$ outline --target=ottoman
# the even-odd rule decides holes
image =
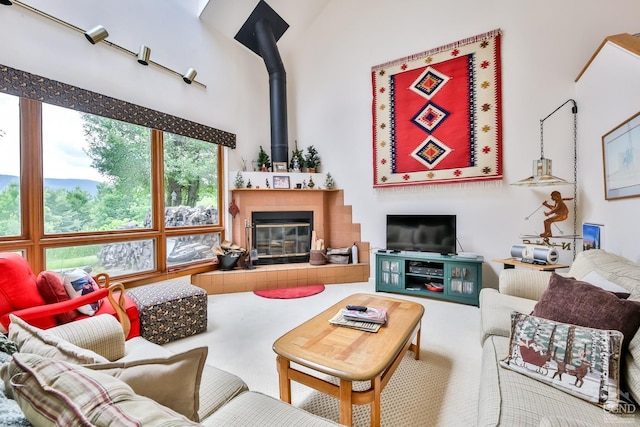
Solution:
[[[205,290],[190,284],[169,281],[161,283],[142,286],[130,289],[126,292],[138,307],[140,322],[140,335],[149,341],[158,344],[164,344],[182,338],[206,331],[207,327],[207,294]]]

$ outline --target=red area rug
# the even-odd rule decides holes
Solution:
[[[263,290],[257,290],[253,293],[264,298],[277,299],[289,299],[306,297],[320,293],[325,289],[324,285],[312,285],[310,286],[306,286],[287,288],[283,288]]]

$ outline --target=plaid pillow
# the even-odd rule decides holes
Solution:
[[[208,351],[208,347],[200,347],[166,357],[125,362],[116,362],[85,365],[89,369],[100,371],[119,379],[127,384],[138,394],[149,398],[195,421],[199,421],[198,414],[201,378]]]
[[[148,398],[138,395],[125,383],[109,375],[64,362],[31,354],[16,353],[12,362],[19,373],[14,376],[11,382],[16,400],[32,425],[50,425],[54,422],[58,425],[89,426],[117,426],[121,427],[136,426],[196,426],[199,425]]]

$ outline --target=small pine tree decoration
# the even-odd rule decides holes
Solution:
[[[291,171],[299,172],[302,167],[303,167],[305,162],[304,158],[303,151],[298,149],[297,140],[295,142],[295,148],[292,152],[289,167]]]
[[[316,170],[320,163],[320,159],[317,151],[313,145],[312,145],[308,147],[307,148],[307,153],[305,157],[305,166],[309,169]]]
[[[235,188],[238,189],[244,188],[244,179],[242,173],[239,171],[238,171],[235,177],[234,184]]]
[[[261,170],[263,166],[264,165],[268,171],[271,166],[271,162],[270,157],[263,148],[264,147],[260,146],[257,163],[258,161],[258,168]]]
[[[335,182],[333,178],[330,173],[327,173],[326,176],[324,185],[326,189],[331,189],[335,188]]]

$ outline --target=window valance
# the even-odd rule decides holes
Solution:
[[[0,93],[5,93],[83,112],[89,113],[168,132],[233,148],[236,146],[236,135],[188,120],[93,92],[3,65],[0,65]]]

